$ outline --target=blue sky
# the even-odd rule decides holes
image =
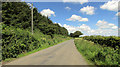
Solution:
[[[113,35],[117,36],[118,32],[117,30],[118,24],[118,16],[116,16],[117,12],[116,10],[117,6],[116,7],[112,7],[117,4],[109,2],[89,2],[81,4],[79,3],[73,3],[57,2],[33,2],[34,7],[36,7],[38,9],[39,13],[41,13],[43,15],[48,15],[51,20],[55,23],[59,23],[62,26],[68,29],[69,33],[72,33],[76,31],[77,30],[78,30],[84,33],[84,35],[101,35],[108,36]],[[83,18],[84,20],[80,19]],[[28,2],[31,3],[32,3],[32,2]],[[113,6],[108,6],[111,5]],[[118,14],[119,16],[119,13]],[[89,20],[86,20],[87,19]]]

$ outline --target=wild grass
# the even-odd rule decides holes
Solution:
[[[114,48],[110,47],[104,47],[98,44],[93,44],[95,43],[85,40],[84,41],[81,37],[81,39],[75,39],[75,44],[79,52],[89,61],[93,64],[96,65],[120,65],[120,50],[115,50]]]
[[[22,53],[20,55],[19,54],[17,58],[8,58],[3,61],[4,64],[12,61],[17,59],[34,53],[58,44],[64,42],[64,41],[62,41],[58,43],[53,45],[43,45],[43,47],[42,48],[38,48],[38,49],[33,50],[29,52],[26,52],[26,53]],[[66,41],[66,40],[65,40]]]
[[[54,38],[53,39],[50,35],[46,35],[44,34],[40,31],[36,29],[36,31],[35,29],[33,35],[29,30],[25,29],[16,28],[11,26],[12,27],[6,26],[3,25],[3,29],[2,34],[3,34],[2,45],[2,60],[5,61],[9,61],[14,58],[17,58],[25,56],[33,53],[38,51],[49,47],[57,44],[61,42],[65,41],[69,39],[71,39],[71,38],[67,36],[59,35],[54,34]]]

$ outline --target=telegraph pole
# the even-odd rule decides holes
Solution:
[[[31,13],[32,17],[31,23],[32,29],[32,35],[33,33],[33,2],[32,5],[32,9]]]

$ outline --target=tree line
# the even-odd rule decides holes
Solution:
[[[73,37],[80,37],[78,36],[82,35],[84,34],[80,31],[75,31],[74,33],[70,33],[70,36]]]
[[[31,28],[31,7],[26,4],[28,3],[22,2],[3,2],[2,5],[2,23],[1,22],[0,25],[2,24],[2,38],[0,41],[2,40],[2,60],[4,60],[10,58],[18,58],[20,54],[23,54],[32,51],[36,49],[46,48],[59,43],[60,42],[64,41],[71,38],[68,35],[68,30],[63,27],[62,27],[58,24],[54,24],[51,19],[45,16],[42,16],[37,10],[37,8],[34,8],[33,10],[33,14],[34,32],[32,35]]]
[[[17,28],[18,28],[18,27],[22,29],[26,29],[31,30],[31,10],[30,6],[26,5],[28,4],[24,2],[3,2],[2,5],[2,20],[5,25],[9,26],[13,26]],[[68,32],[66,28],[62,27],[58,24],[54,24],[51,19],[45,16],[42,16],[37,10],[37,8],[34,8],[33,11],[33,16],[34,30],[37,29],[38,29],[43,33],[49,35],[58,34],[68,36]]]

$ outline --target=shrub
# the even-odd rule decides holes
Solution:
[[[112,47],[116,49],[120,48],[120,37],[110,36],[107,37],[103,36],[86,36],[82,38],[85,40],[91,41],[97,44],[103,45],[104,46],[108,46]]]
[[[120,55],[120,49],[115,50],[114,48],[110,47],[108,47],[102,46],[98,44],[94,44],[88,41],[81,39],[75,39],[75,44],[78,50],[81,54],[87,58],[87,60],[88,60],[95,64],[96,65],[120,65],[120,57],[119,59]]]

